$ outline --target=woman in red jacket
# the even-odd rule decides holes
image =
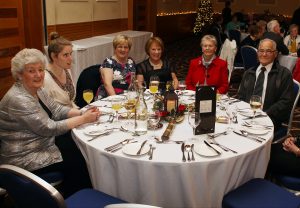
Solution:
[[[203,54],[199,57],[191,60],[188,73],[186,79],[186,85],[188,90],[195,90],[196,86],[205,85],[209,85],[209,86],[213,85],[217,87],[217,92],[221,94],[226,94],[228,90],[228,72],[227,65],[226,61],[222,60],[216,56],[217,46],[217,41],[215,37],[211,35],[205,35],[201,40],[201,45]]]

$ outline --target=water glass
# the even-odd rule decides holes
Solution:
[[[195,136],[195,131],[196,127],[200,124],[201,120],[200,113],[198,112],[189,112],[188,115],[188,121],[189,125],[193,128],[193,133]]]

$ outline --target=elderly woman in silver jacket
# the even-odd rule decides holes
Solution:
[[[10,164],[18,166],[33,172],[46,168],[50,170],[60,169],[63,159],[59,150],[55,144],[54,140],[56,136],[63,134],[71,129],[83,124],[96,121],[101,113],[95,108],[90,109],[83,113],[77,109],[63,106],[55,102],[52,98],[48,96],[44,89],[42,88],[45,74],[45,59],[43,54],[37,49],[22,49],[11,61],[11,71],[14,78],[15,82],[0,102],[0,164]]]

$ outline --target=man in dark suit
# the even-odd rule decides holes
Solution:
[[[271,21],[267,23],[267,29],[268,31],[264,33],[262,39],[263,39],[267,38],[272,40],[276,42],[277,46],[277,51],[281,53],[283,55],[288,55],[289,53],[289,51],[287,47],[284,43],[283,41],[283,37],[281,36],[280,29],[280,25],[278,21],[276,20],[271,20]]]
[[[238,95],[240,99],[246,102],[249,102],[252,95],[254,94],[259,95],[255,93],[257,86],[260,74],[262,71],[263,75],[261,93],[260,95],[262,99],[262,110],[267,113],[274,123],[275,131],[280,127],[282,122],[286,122],[289,118],[290,113],[292,109],[294,95],[293,90],[293,81],[291,72],[286,68],[280,65],[276,60],[277,55],[278,53],[276,49],[276,42],[270,39],[264,39],[260,41],[258,50],[257,54],[259,62],[258,66],[248,69],[244,74],[239,88]]]

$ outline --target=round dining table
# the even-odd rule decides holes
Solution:
[[[113,112],[109,97],[90,104],[98,107],[103,114],[98,122],[72,129],[72,136],[82,153],[86,161],[93,186],[96,189],[129,202],[165,207],[221,207],[223,196],[227,193],[253,178],[264,178],[270,155],[270,151],[273,134],[273,124],[269,117],[263,114],[254,119],[256,123],[260,124],[267,129],[251,129],[251,120],[244,112],[251,110],[249,104],[239,101],[227,101],[227,107],[237,112],[237,121],[233,123],[215,123],[215,133],[222,132],[224,133],[215,137],[214,141],[233,151],[225,151],[215,144],[206,145],[203,141],[212,141],[207,134],[193,135],[192,127],[188,124],[187,114],[182,122],[176,123],[169,140],[163,143],[156,141],[154,137],[160,138],[169,123],[163,120],[161,128],[147,131],[145,135],[135,135],[130,131],[134,129],[134,120],[123,119],[124,109],[119,112],[121,116],[117,122],[112,120],[108,114]],[[120,145],[115,152],[105,151],[107,147],[121,142],[129,138],[129,144]],[[182,151],[183,143],[193,145],[193,152]],[[226,116],[226,112],[218,107],[216,116],[222,117]],[[140,155],[136,154],[144,141],[148,141],[144,145]],[[235,134],[241,130],[248,132],[247,136]],[[152,108],[153,102],[149,98],[147,108]],[[153,156],[151,160],[149,154],[153,149]],[[191,97],[187,97],[186,101],[193,101]],[[185,102],[183,95],[179,101]],[[97,137],[99,132],[106,132]],[[246,120],[249,125],[244,127]],[[183,162],[183,153],[186,158]],[[255,139],[260,138],[261,143]],[[124,131],[119,131],[121,126]],[[192,159],[194,153],[194,161]]]

